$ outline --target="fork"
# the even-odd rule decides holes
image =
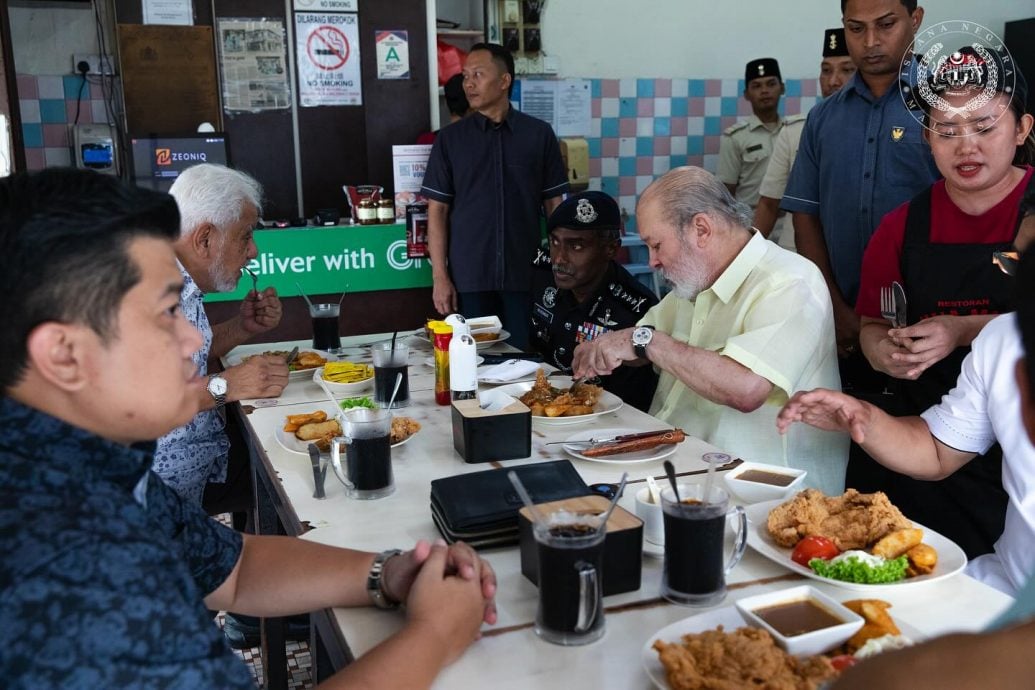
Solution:
[[[241,268],[245,272],[250,276],[253,284],[253,290],[258,296],[258,291],[257,287],[258,279],[256,274],[246,266]]]
[[[894,329],[903,327],[898,323],[893,294],[893,289],[889,286],[880,288],[880,304],[881,316],[889,321]]]

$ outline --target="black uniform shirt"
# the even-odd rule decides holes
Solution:
[[[621,330],[635,325],[659,299],[620,265],[612,260],[605,277],[595,294],[581,304],[577,303],[572,291],[558,289],[555,285],[548,252],[541,250],[534,264],[532,298],[530,345],[543,356],[544,361],[570,373],[574,350],[578,344],[612,330]],[[658,380],[652,366],[637,367],[623,366],[608,376],[602,377],[604,388],[618,396],[626,403],[644,411],[649,408]]]

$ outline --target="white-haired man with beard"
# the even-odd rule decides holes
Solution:
[[[820,271],[812,263],[774,244],[750,227],[748,207],[737,203],[717,177],[698,167],[679,167],[668,172],[645,189],[637,207],[637,228],[650,253],[650,265],[673,285],[673,290],[633,328],[607,333],[576,348],[573,364],[575,376],[605,375],[621,364],[655,365],[661,376],[649,413],[742,459],[808,470],[807,484],[832,495],[843,491],[848,445],[844,438],[816,429],[781,439],[774,426],[778,411],[794,392],[812,387],[815,381],[839,388],[833,316],[829,293]]]

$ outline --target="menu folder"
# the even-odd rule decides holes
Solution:
[[[514,470],[528,491],[534,503],[545,503],[571,497],[593,495],[570,461],[560,460],[469,473],[433,480],[431,484],[431,508],[433,520],[448,543],[462,540],[477,548],[517,544],[519,531],[518,512],[523,505],[507,476],[507,471]]]

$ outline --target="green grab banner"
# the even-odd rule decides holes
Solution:
[[[276,230],[257,230],[254,235],[259,255],[247,265],[257,275],[259,290],[273,285],[281,297],[299,296],[299,286],[308,295],[363,292],[432,286],[431,266],[427,259],[412,259],[407,257],[404,224],[372,226],[334,226]],[[242,300],[252,286],[251,277],[244,275],[233,292],[206,294],[205,302]]]

